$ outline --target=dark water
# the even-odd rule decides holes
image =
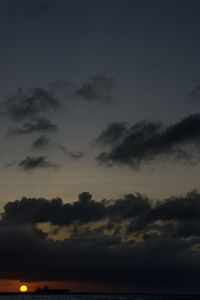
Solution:
[[[200,296],[180,296],[152,295],[107,295],[105,294],[101,295],[97,294],[99,295],[55,295],[57,296],[49,295],[50,296],[42,295],[8,295],[3,296],[5,295],[0,296],[0,300],[52,300],[195,300],[199,299],[200,300]]]

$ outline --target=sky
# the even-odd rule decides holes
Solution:
[[[0,290],[17,291],[21,282],[26,282],[30,290],[43,285],[81,291],[156,292],[200,293],[198,285],[200,278],[200,198],[199,185],[200,163],[200,23],[199,18],[200,2],[196,0],[73,0],[0,0],[0,87],[0,137],[1,151],[0,174],[0,245]]]

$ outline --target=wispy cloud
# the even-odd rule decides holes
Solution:
[[[47,132],[53,132],[57,130],[57,125],[56,125],[52,123],[47,119],[43,118],[34,121],[25,123],[20,127],[10,130],[7,135],[9,137],[21,135],[26,135],[34,133]]]
[[[32,148],[35,149],[45,150],[51,146],[49,138],[43,135],[41,136],[35,140],[32,144]]]
[[[82,151],[71,151],[67,149],[67,148],[63,146],[59,146],[59,148],[62,152],[70,157],[75,160],[78,160],[82,158],[84,154],[84,152]]]
[[[28,171],[28,172],[41,168],[51,168],[56,169],[58,166],[58,164],[53,163],[47,159],[49,158],[45,156],[32,157],[28,156],[26,158],[18,163],[18,167],[24,171]]]
[[[60,106],[60,103],[53,92],[49,90],[43,88],[39,88],[35,87],[36,88],[19,88],[15,94],[11,96],[1,104],[0,109],[1,115],[7,116],[14,121],[23,121],[28,119],[38,118],[40,115],[48,112],[57,110]]]
[[[97,101],[105,103],[110,103],[113,99],[112,93],[114,86],[114,78],[106,74],[99,74],[97,75],[92,77],[88,80],[87,81],[83,81],[81,85],[74,91],[74,95],[84,100],[89,102],[93,102]]]

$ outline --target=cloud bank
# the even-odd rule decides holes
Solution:
[[[179,197],[173,197],[157,202],[139,194],[129,194],[120,199],[95,201],[90,193],[86,192],[81,193],[77,201],[65,204],[60,198],[49,200],[41,198],[24,198],[6,204],[0,220],[0,238],[1,242],[0,255],[3,259],[1,263],[0,278],[19,279],[27,281],[52,280],[65,280],[86,281],[116,285],[127,286],[130,290],[135,288],[147,291],[151,286],[151,290],[170,291],[189,291],[193,293],[199,291],[200,269],[200,194],[195,191]],[[48,233],[38,229],[38,224],[45,224],[48,221],[51,225]],[[68,235],[61,240],[55,240],[60,229],[65,230]],[[54,238],[50,237],[54,233]]]

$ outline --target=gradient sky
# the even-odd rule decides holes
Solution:
[[[87,229],[92,232],[96,226],[102,227],[106,217],[90,219],[81,223],[77,216],[69,222],[52,221],[52,216],[37,218],[28,222],[18,222],[13,208],[11,215],[5,213],[5,205],[23,197],[44,199],[62,198],[63,203],[74,203],[80,193],[86,191],[92,194],[96,203],[101,203],[102,199],[113,200],[115,204],[118,199],[128,200],[124,195],[140,192],[142,200],[147,196],[152,210],[157,200],[168,201],[170,196],[174,196],[178,206],[182,207],[179,196],[183,195],[183,202],[191,198],[191,209],[195,210],[193,201],[200,201],[199,192],[192,196],[185,195],[194,190],[199,190],[200,159],[200,53],[200,2],[196,0],[58,0],[0,0],[0,80],[1,84],[0,125],[1,162],[0,167],[0,208],[3,213],[1,222],[2,230],[11,230],[14,223],[27,228],[28,232],[33,227],[48,232],[50,238],[62,240],[70,237],[71,232],[85,234],[85,223],[90,222]],[[11,288],[8,281],[5,289],[15,290],[16,280],[49,281],[62,285],[63,280],[72,280],[71,287],[75,290],[84,290],[84,280],[86,290],[116,290],[116,282],[122,291],[127,289],[133,291],[160,291],[160,287],[156,286],[157,277],[148,285],[145,279],[122,282],[114,278],[104,280],[99,276],[92,281],[90,276],[67,276],[60,278],[46,278],[44,273],[36,279],[33,273],[7,271],[6,278],[1,274],[2,280],[11,280]],[[151,234],[158,222],[169,222],[163,225],[183,223],[183,217],[155,217],[153,212],[154,228],[148,229]],[[124,217],[107,213],[106,218],[111,218],[113,229],[106,235],[111,236],[119,230],[113,216],[121,218],[121,231],[125,224]],[[200,231],[189,235],[173,236],[177,243],[200,236]],[[163,291],[182,291],[180,284],[174,287],[168,277],[169,285],[163,285]],[[139,243],[147,232],[143,229],[134,234],[135,242]],[[110,127],[113,123],[124,129],[123,133],[116,137],[116,128]],[[187,291],[199,291],[195,282],[189,284]],[[199,279],[198,270],[191,267],[191,273]],[[46,103],[38,109],[37,97]],[[25,110],[24,105],[33,100],[33,106]],[[56,233],[51,231],[53,226],[60,226]],[[126,271],[127,264],[123,264],[120,269]],[[82,213],[87,215],[88,211],[82,207]],[[48,125],[42,128],[41,119]],[[24,219],[18,210],[19,220]],[[138,218],[145,219],[138,211]],[[193,216],[189,225],[197,218]],[[164,239],[168,233],[162,231]],[[32,144],[39,139],[35,148]],[[199,241],[195,244],[196,250],[199,246]],[[198,262],[200,256],[195,252]],[[126,243],[133,237],[128,236]],[[181,274],[179,265],[177,274]]]

